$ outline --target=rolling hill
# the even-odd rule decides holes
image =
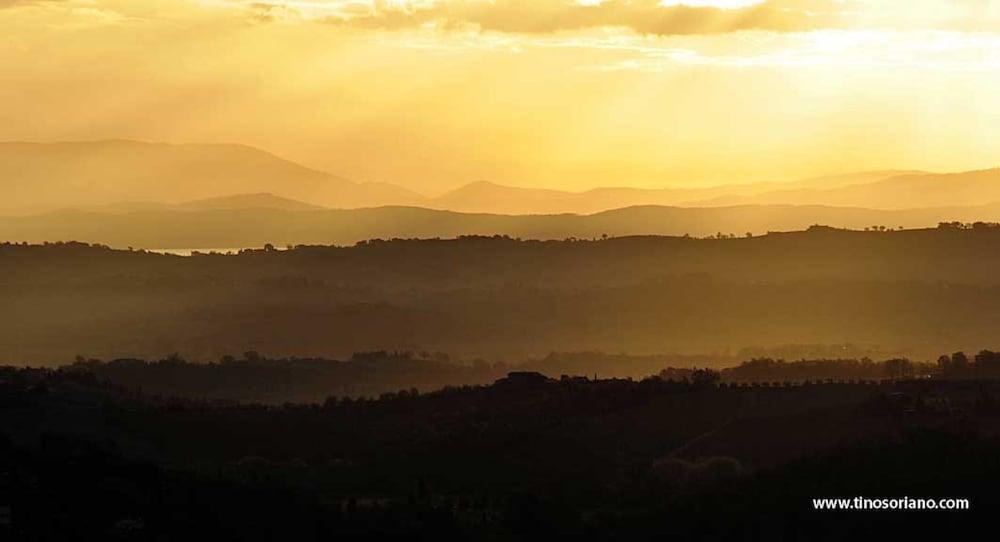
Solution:
[[[465,235],[500,235],[536,239],[597,238],[606,235],[614,237],[637,235],[713,236],[719,233],[739,235],[798,230],[817,224],[858,230],[877,225],[893,228],[913,228],[932,227],[943,221],[973,221],[985,216],[1000,216],[1000,205],[902,210],[881,210],[819,206],[759,205],[695,208],[654,206],[638,206],[587,215],[508,215],[461,213],[412,207],[389,207],[343,210],[317,208],[265,194],[140,209],[129,212],[97,212],[93,210],[67,210],[26,217],[0,217],[0,241],[33,242],[76,240],[119,247],[138,247],[152,249],[242,247],[257,247],[270,243],[280,246],[302,244],[349,244],[373,238],[449,238]]]
[[[457,240],[405,240],[366,243],[351,247],[302,247],[287,251],[259,250],[230,255],[177,256],[138,251],[119,251],[80,244],[0,245],[0,358],[44,363],[65,362],[78,355],[114,358],[163,356],[173,352],[202,361],[253,350],[272,356],[334,357],[381,350],[446,352],[464,359],[524,359],[559,352],[599,351],[643,355],[669,352],[707,355],[751,348],[794,352],[807,345],[847,345],[929,359],[944,353],[995,345],[1000,316],[1000,227],[859,232],[820,228],[748,238],[703,240],[674,237],[632,237],[593,241],[523,241],[493,237],[468,237]]]

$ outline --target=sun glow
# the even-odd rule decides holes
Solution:
[[[683,6],[698,7],[711,7],[725,9],[735,9],[748,7],[761,4],[765,0],[660,0],[659,5],[665,7]]]
[[[305,0],[261,2],[234,0],[74,0],[51,2],[27,1],[0,3],[0,59],[7,77],[0,87],[0,140],[40,140],[126,138],[174,141],[225,141],[251,144],[352,179],[391,182],[430,194],[478,179],[522,185],[579,189],[604,185],[666,186],[786,179],[838,171],[900,167],[934,170],[959,170],[993,166],[1000,151],[994,128],[1000,120],[1000,38],[996,7],[982,2],[907,2],[905,12],[895,2],[846,0],[686,1],[445,0],[368,2]]]

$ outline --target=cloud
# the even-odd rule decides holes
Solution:
[[[746,30],[764,30],[785,32],[844,27],[854,0],[766,0],[748,5],[744,2],[735,4],[699,2],[664,2],[660,0],[605,0],[601,2],[581,2],[570,0],[454,0],[431,2],[392,2],[385,0],[377,0],[363,8],[356,2],[352,11],[330,15],[324,20],[334,24],[366,28],[399,29],[431,24],[448,28],[473,27],[489,31],[530,34],[552,33],[602,27],[617,27],[630,29],[641,34],[664,35],[715,34]],[[744,7],[725,8],[721,5],[740,5]]]
[[[0,0],[0,9],[8,8],[31,5],[38,5],[58,3],[63,0]]]
[[[302,18],[301,13],[293,7],[288,5],[263,2],[252,2],[247,7],[249,14],[249,18],[252,22],[265,23],[273,22],[277,20],[298,19]]]
[[[426,26],[448,29],[471,29],[520,34],[543,34],[606,27],[624,28],[640,34],[661,36],[722,34],[744,30],[758,30],[782,33],[818,30],[861,28],[868,29],[924,29],[997,32],[1000,28],[1000,5],[988,0],[201,0],[238,6],[261,22],[299,20],[323,21],[346,27],[396,30]]]
[[[0,9],[21,7],[41,11],[66,11],[85,16],[94,11],[134,12],[151,3],[159,6],[142,15],[152,18],[199,14],[210,17],[234,17],[257,24],[304,22],[322,22],[349,28],[392,30],[417,28],[460,29],[526,35],[540,35],[610,27],[628,30],[637,34],[661,36],[725,34],[745,30],[755,30],[785,33],[819,30],[854,29],[878,30],[887,29],[953,30],[971,32],[1000,33],[1000,3],[987,0],[173,0],[144,0],[143,4],[123,0],[0,0]]]
[[[0,0],[0,9],[4,14],[7,23],[13,24],[15,28],[19,25],[42,23],[53,28],[74,29],[98,27],[122,23],[126,19],[121,13],[104,5],[99,0]]]

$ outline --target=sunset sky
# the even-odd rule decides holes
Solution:
[[[762,180],[786,180],[820,174],[889,168],[953,171],[1000,166],[1000,2],[985,0],[428,0],[406,1],[378,0],[0,0],[0,140],[46,141],[119,138],[177,142],[232,142],[248,144],[355,180],[393,182],[431,195],[477,179],[524,186],[582,189],[598,186],[688,186]]]

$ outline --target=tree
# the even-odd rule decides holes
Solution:
[[[161,362],[165,364],[180,365],[187,363],[179,353],[175,352],[165,358],[165,359]]]
[[[721,379],[721,374],[717,371],[709,369],[698,369],[693,372],[691,376],[691,383],[696,387],[714,387]]]
[[[884,364],[884,369],[886,373],[890,378],[897,379],[907,377],[913,375],[913,365],[908,359],[902,358],[895,358],[886,361]]]
[[[943,355],[938,358],[937,363],[939,371],[942,375],[946,375],[950,374],[953,368],[951,359],[948,355]]]
[[[1000,352],[995,352],[988,350],[983,350],[976,355],[974,359],[975,366],[977,370],[982,372],[991,373],[1000,371]]]
[[[960,351],[951,354],[951,363],[952,369],[956,372],[961,372],[967,370],[969,366],[969,362],[968,358],[964,352]]]

